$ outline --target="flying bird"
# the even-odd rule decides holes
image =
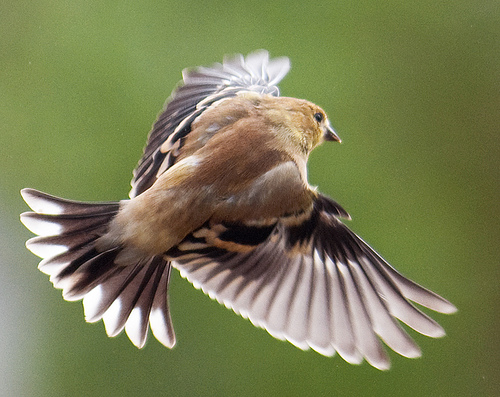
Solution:
[[[389,357],[381,342],[405,357],[421,356],[420,349],[401,326],[400,322],[429,337],[442,337],[444,329],[411,302],[441,313],[452,313],[457,309],[447,300],[404,277],[343,223],[350,216],[338,203],[318,192],[307,180],[306,162],[312,150],[325,141],[341,142],[323,109],[306,100],[280,96],[277,84],[289,72],[290,64],[287,57],[272,59],[263,49],[245,57],[238,55],[227,58],[221,64],[184,70],[182,83],[175,88],[149,134],[144,152],[133,174],[129,200],[90,203],[66,200],[31,189],[22,189],[22,196],[33,211],[21,214],[23,224],[38,236],[27,241],[27,248],[43,259],[38,266],[68,301],[83,300],[86,321],[93,322],[103,319],[108,336],[115,336],[124,329],[134,345],[143,348],[150,328],[155,338],[170,349],[176,342],[169,306],[168,286],[172,267],[196,287],[275,337],[305,350],[311,348],[326,356],[338,354],[349,363],[358,364],[364,360],[382,371],[390,367]]]

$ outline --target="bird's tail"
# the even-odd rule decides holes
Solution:
[[[99,251],[96,241],[107,232],[109,223],[117,213],[121,204],[117,202],[93,203],[76,202],[59,198],[31,189],[23,189],[21,193],[24,199],[34,212],[26,212],[21,215],[21,220],[26,227],[39,236],[26,241],[27,248],[43,259],[39,265],[39,269],[50,276],[50,280],[56,288],[62,289],[64,299],[71,301],[83,299],[86,322],[96,322],[102,318],[108,335],[115,336],[125,328],[127,334],[133,343],[140,348],[145,344],[149,323],[155,337],[168,348],[175,344],[175,336],[171,320],[168,302],[168,286],[171,264],[160,256],[145,258],[134,265],[126,266],[116,264],[115,259],[123,247],[118,246]]]

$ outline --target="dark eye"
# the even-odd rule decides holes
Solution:
[[[314,119],[319,123],[321,123],[323,120],[323,114],[318,112],[314,114]]]

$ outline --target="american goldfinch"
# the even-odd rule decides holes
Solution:
[[[225,59],[223,63],[183,71],[183,82],[174,90],[149,135],[143,156],[134,172],[130,199],[117,202],[86,203],[62,199],[31,189],[22,189],[22,196],[33,211],[21,214],[21,221],[38,236],[27,241],[27,248],[43,259],[38,266],[69,301],[83,299],[86,320],[91,323],[103,319],[107,334],[114,337],[124,329],[135,346],[143,348],[150,327],[155,338],[170,349],[175,345],[175,337],[169,309],[168,290],[171,267],[175,268],[197,288],[279,339],[289,341],[300,349],[311,348],[328,357],[337,353],[349,363],[358,364],[364,359],[374,367],[384,370],[391,365],[381,342],[405,357],[418,357],[422,352],[399,324],[399,320],[420,333],[432,337],[444,336],[443,328],[413,305],[410,300],[440,313],[452,313],[457,309],[445,299],[402,276],[342,222],[350,216],[338,203],[320,193],[308,183],[306,165],[310,152],[324,141],[340,141],[323,109],[309,101],[279,96],[277,84],[287,73],[290,67],[288,58],[269,59],[268,52],[261,50],[244,57],[240,55]]]

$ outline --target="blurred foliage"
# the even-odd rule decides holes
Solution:
[[[65,396],[70,395],[203,395],[252,396],[256,395],[429,396],[493,395],[498,393],[499,375],[498,313],[499,289],[498,243],[499,239],[500,13],[498,1],[404,2],[258,1],[101,1],[21,0],[0,5],[0,181],[0,311],[1,395]],[[80,303],[67,303],[36,268],[37,259],[22,247],[30,234],[18,221],[18,214],[27,209],[17,192],[28,185],[60,196],[83,200],[116,200],[127,197],[132,169],[137,162],[152,123],[185,67],[219,62],[226,53],[246,53],[266,47],[273,56],[290,56],[293,69],[281,85],[283,95],[307,98],[325,108],[344,143],[324,145],[310,159],[310,181],[344,205],[354,218],[350,225],[405,274],[450,299],[460,309],[456,316],[433,315],[449,332],[443,340],[432,340],[412,333],[424,352],[422,359],[410,360],[392,354],[393,368],[384,374],[366,365],[350,366],[338,357],[326,358],[277,341],[198,292],[174,273],[170,299],[179,343],[171,352],[151,338],[144,350],[136,350],[124,335],[108,340],[101,324],[85,325]]]

